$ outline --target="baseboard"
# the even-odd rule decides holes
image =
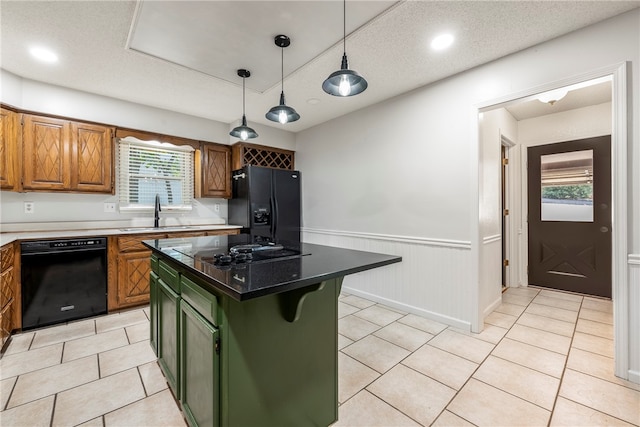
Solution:
[[[495,310],[502,302],[502,292],[501,295],[497,298],[487,307],[485,309],[483,313],[483,319],[485,318]]]
[[[640,371],[636,371],[630,370],[628,372],[628,381],[638,384],[640,384]]]

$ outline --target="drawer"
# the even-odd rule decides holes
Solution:
[[[180,295],[179,273],[172,267],[163,260],[159,260],[158,265],[158,275],[162,281],[170,287],[174,291]]]
[[[217,300],[216,296],[208,292],[185,276],[181,276],[181,297],[186,301],[201,315],[215,326],[218,324],[217,317]]]
[[[156,273],[157,274],[159,270],[159,261],[158,257],[154,254],[152,254],[150,258],[151,266],[152,271]]]
[[[136,235],[133,235],[118,237],[118,248],[119,252],[142,251],[149,250],[146,246],[142,245],[141,241],[146,240],[164,239],[167,236],[164,234],[140,234]]]

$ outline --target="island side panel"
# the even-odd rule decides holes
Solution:
[[[314,291],[306,294],[299,309],[299,317],[293,323],[284,319],[291,302],[286,293],[266,296],[242,302],[223,296],[221,319],[221,425],[238,426],[258,425],[269,426],[283,426],[329,425],[337,421],[338,383],[337,349],[338,307],[337,303],[342,281],[341,277],[313,286]]]

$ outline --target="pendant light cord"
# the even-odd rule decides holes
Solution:
[[[243,77],[243,116],[245,116],[245,77]]]
[[[283,86],[284,88],[283,81],[283,75],[284,71],[283,70],[283,63],[284,47],[281,47],[281,91],[283,94]]]
[[[346,54],[346,0],[343,0],[343,53]]]

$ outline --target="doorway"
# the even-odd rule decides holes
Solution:
[[[599,137],[537,146],[528,148],[528,263],[529,269],[528,284],[589,295],[611,298],[611,163],[610,136]]]

